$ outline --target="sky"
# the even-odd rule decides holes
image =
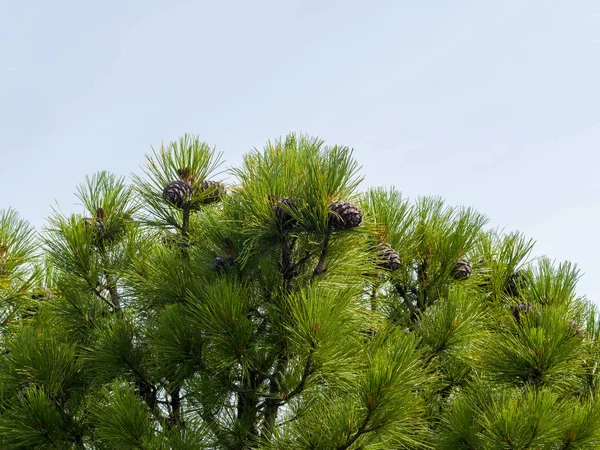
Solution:
[[[408,198],[429,195],[441,196],[451,205],[472,206],[489,217],[491,226],[521,232],[537,241],[534,254],[576,262],[583,273],[577,291],[600,305],[600,247],[597,232],[600,215],[600,3],[596,0],[351,1],[316,0],[296,1],[83,1],[0,0],[0,209],[12,207],[39,229],[57,202],[64,212],[81,212],[73,192],[85,176],[104,169],[125,176],[139,172],[145,153],[186,133],[196,134],[223,153],[229,167],[239,165],[243,154],[293,130],[352,147],[365,175],[364,186],[395,186]]]

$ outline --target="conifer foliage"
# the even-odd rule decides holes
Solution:
[[[221,154],[189,134],[150,153],[130,182],[104,171],[86,178],[76,191],[84,212],[68,216],[55,209],[38,235],[12,208],[0,211],[0,449],[123,449],[591,449],[600,448],[600,402],[598,398],[599,323],[595,307],[575,292],[578,271],[574,265],[532,257],[533,242],[516,233],[506,234],[486,229],[487,218],[473,209],[447,206],[440,198],[424,197],[409,202],[395,189],[374,188],[361,192],[359,167],[348,147],[327,145],[317,138],[292,134],[247,154],[240,167],[224,172]]]

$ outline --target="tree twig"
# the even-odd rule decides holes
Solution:
[[[331,230],[328,230],[324,240],[321,247],[321,252],[318,263],[314,270],[311,280],[312,281],[319,275],[321,275],[325,270],[325,263],[328,251],[328,248],[331,234]]]
[[[345,443],[337,447],[337,450],[345,450],[349,448],[361,435],[372,431],[372,429],[368,429],[366,428],[371,418],[373,411],[372,409],[369,409],[363,421],[355,434],[350,437]]]
[[[89,284],[92,289],[94,294],[97,296],[110,307],[113,309],[116,309],[115,305],[109,300],[103,296],[101,295],[100,291],[98,291],[96,287],[92,287],[92,286],[93,285]]]
[[[314,364],[313,357],[315,349],[314,345],[310,352],[308,356],[307,361],[305,365],[302,377],[298,385],[290,392],[284,397],[286,402],[302,392],[304,389],[309,376],[314,372]]]

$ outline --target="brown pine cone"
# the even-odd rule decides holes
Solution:
[[[216,272],[220,274],[228,272],[235,267],[235,261],[233,257],[229,255],[224,256],[220,256],[215,258],[212,263],[213,269]]]
[[[389,244],[385,243],[378,244],[379,255],[379,266],[390,271],[394,271],[398,270],[402,266],[402,262],[398,254]]]
[[[359,226],[362,221],[362,213],[357,206],[349,202],[342,201],[338,201],[331,204],[329,207],[330,212],[329,219],[330,226],[335,229],[351,229]]]
[[[193,192],[192,186],[188,183],[182,180],[176,180],[171,183],[164,188],[163,193],[163,198],[166,202],[170,203],[179,208],[181,208],[187,203],[191,200]]]
[[[467,278],[471,275],[472,271],[472,267],[467,259],[464,258],[456,262],[452,270],[452,276],[457,280],[462,280]]]
[[[200,187],[200,191],[204,194],[201,201],[202,204],[208,204],[220,201],[224,196],[226,192],[226,188],[222,183],[215,181],[206,180],[201,183]]]
[[[521,314],[525,314],[531,312],[532,310],[532,306],[530,302],[525,302],[517,305],[512,308],[512,313],[517,323],[520,323],[520,320]]]

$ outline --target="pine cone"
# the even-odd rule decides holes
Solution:
[[[32,300],[50,300],[56,298],[56,292],[51,289],[46,287],[42,287],[32,292],[32,293],[30,297]]]
[[[568,324],[571,329],[573,330],[574,336],[578,336],[583,337],[585,332],[583,328],[579,325],[579,323],[574,320],[569,320]]]
[[[398,254],[389,244],[385,243],[379,243],[378,246],[379,266],[390,271],[395,271],[401,268],[402,262]]]
[[[225,186],[221,183],[216,181],[204,180],[200,186],[200,190],[204,195],[202,199],[202,204],[208,204],[216,202],[222,199],[226,192]]]
[[[452,270],[452,276],[457,280],[462,280],[467,278],[471,275],[472,271],[472,267],[467,259],[464,258],[456,262]]]
[[[179,208],[181,208],[187,203],[191,200],[193,192],[192,186],[188,183],[184,181],[180,180],[176,180],[165,187],[163,191],[163,199]]]
[[[275,215],[276,221],[278,225],[281,229],[285,231],[289,231],[296,223],[296,221],[291,214],[290,211],[295,209],[295,205],[292,199],[286,197],[282,197],[273,207],[273,211]]]
[[[181,246],[182,242],[182,239],[176,234],[172,232],[165,232],[163,236],[161,238],[161,243],[165,246],[171,248],[175,248]]]
[[[105,231],[105,227],[104,222],[105,212],[103,208],[99,206],[96,210],[96,218],[95,216],[97,230],[99,234],[101,234]]]
[[[192,184],[194,180],[194,175],[189,167],[182,167],[177,170],[177,173],[180,179],[190,184]]]
[[[519,295],[519,290],[523,288],[525,284],[525,278],[522,271],[516,271],[510,276],[504,289],[505,293],[513,297]]]
[[[512,313],[517,323],[520,323],[520,314],[524,313],[528,313],[532,310],[532,306],[530,302],[525,302],[517,305],[512,308]]]
[[[229,272],[235,265],[235,261],[233,257],[229,255],[221,257],[217,257],[212,261],[213,270],[220,274]]]
[[[3,243],[0,243],[0,272],[1,272],[6,268],[8,245]]]
[[[332,203],[329,207],[330,212],[329,219],[329,223],[332,228],[337,229],[348,229],[358,227],[362,221],[362,212],[353,203],[342,201]]]
[[[93,218],[85,218],[85,222],[89,227],[90,230],[98,235],[102,235],[105,230],[105,228],[103,218],[103,213],[101,218],[97,214],[97,216]]]

